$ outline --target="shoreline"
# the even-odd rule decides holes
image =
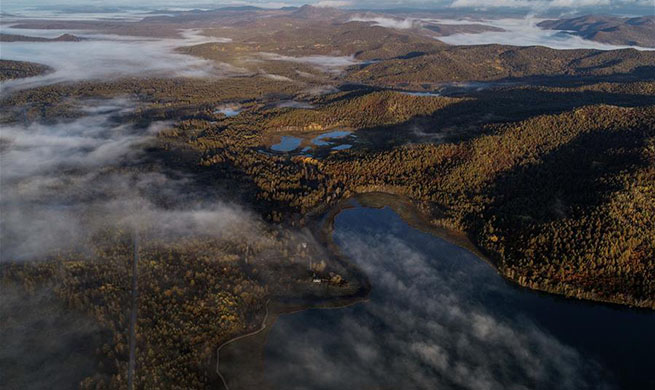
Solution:
[[[260,356],[242,356],[237,360],[247,362],[248,364],[231,361],[231,365],[247,368],[249,364],[258,365],[263,363],[263,357],[261,353],[266,344],[267,333],[274,325],[280,315],[292,314],[307,310],[314,309],[326,310],[331,309],[339,309],[367,301],[371,286],[367,276],[342,254],[339,248],[333,241],[334,219],[344,208],[350,199],[340,202],[340,206],[328,208],[322,212],[308,213],[307,217],[310,221],[307,226],[314,237],[327,251],[330,260],[336,262],[347,270],[350,277],[355,279],[358,286],[355,292],[346,295],[326,296],[304,296],[296,297],[270,296],[265,305],[266,313],[259,328],[246,334],[238,335],[224,342],[216,348],[210,363],[210,367],[215,367],[215,372],[210,372],[214,377],[212,381],[215,385],[220,384],[221,388],[227,390],[231,388],[228,384],[229,377],[219,371],[219,352],[226,346],[245,349],[251,354],[255,354]],[[259,380],[256,386],[262,390],[267,389],[268,385]],[[261,340],[251,340],[260,336]],[[244,343],[252,345],[238,345]]]
[[[430,222],[426,213],[419,208],[410,198],[397,194],[379,191],[357,193],[341,200],[331,207],[321,206],[306,214],[308,221],[307,226],[318,241],[328,249],[331,259],[337,261],[360,278],[365,284],[361,286],[357,293],[345,296],[286,299],[282,297],[272,298],[267,305],[275,305],[268,317],[269,324],[265,330],[270,330],[280,315],[291,314],[312,309],[337,309],[367,301],[371,286],[366,275],[362,272],[341,253],[333,238],[335,217],[342,211],[356,206],[351,203],[355,200],[361,207],[380,208],[389,207],[409,226],[427,234],[432,235],[467,250],[486,263],[507,283],[517,288],[522,288],[534,293],[561,299],[576,299],[580,304],[607,305],[619,310],[647,311],[651,313],[651,308],[632,305],[624,302],[616,302],[599,299],[582,298],[521,284],[504,273],[481,249],[477,247],[465,233],[436,225]],[[266,346],[266,333],[262,327],[258,332],[235,337],[238,343],[249,336],[264,335],[261,344],[255,346],[262,349]],[[222,344],[232,343],[233,339]]]
[[[655,302],[640,305],[618,298],[611,298],[599,297],[591,292],[579,291],[569,294],[560,291],[555,287],[543,286],[527,281],[523,283],[509,274],[504,272],[493,259],[474,243],[466,233],[437,225],[429,221],[427,214],[423,211],[407,196],[381,191],[356,193],[347,200],[354,199],[360,201],[364,207],[389,207],[397,213],[405,223],[425,233],[431,234],[469,251],[481,260],[488,264],[506,281],[516,286],[528,289],[534,292],[556,296],[568,299],[576,299],[583,302],[609,305],[621,309],[650,311],[655,310]]]
[[[229,387],[223,375],[221,374],[219,365],[220,361],[220,350],[227,345],[242,339],[252,336],[256,335],[265,330],[267,326],[267,322],[269,315],[269,309],[270,299],[264,304],[265,310],[265,314],[261,324],[259,328],[251,332],[238,336],[226,341],[216,348],[216,373],[220,379],[222,383],[225,390],[229,390]]]

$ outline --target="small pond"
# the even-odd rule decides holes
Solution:
[[[227,117],[233,117],[239,114],[242,110],[236,107],[218,107],[214,112],[215,114],[219,114],[219,113],[224,115]]]
[[[302,139],[297,137],[291,136],[282,136],[281,141],[278,143],[271,146],[271,150],[278,152],[290,152],[295,150],[299,147],[302,142]]]
[[[347,131],[334,131],[330,132],[324,133],[312,139],[312,143],[317,146],[328,146],[333,143],[327,141],[330,140],[344,138],[351,135],[351,132]]]
[[[350,149],[353,145],[349,143],[339,143],[339,141],[343,141],[347,138],[356,137],[349,131],[331,131],[318,135],[310,140],[310,145],[306,146],[301,149],[301,152],[309,156],[314,148],[330,147],[330,150],[336,151]],[[281,137],[280,142],[271,146],[270,149],[276,152],[292,152],[297,150],[303,143],[303,138],[287,135]]]

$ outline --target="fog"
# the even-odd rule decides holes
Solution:
[[[311,109],[315,106],[307,102],[298,101],[294,100],[284,100],[277,103],[275,107],[281,108],[285,108],[306,109]]]
[[[475,19],[468,18],[454,19],[422,18],[400,18],[359,16],[349,19],[353,21],[369,22],[377,26],[398,29],[412,29],[427,24],[456,25],[469,25],[473,24],[490,26],[506,30],[504,31],[490,31],[478,33],[459,33],[437,38],[447,44],[458,45],[504,44],[519,46],[529,46],[538,45],[558,49],[589,49],[610,50],[628,48],[634,48],[640,50],[655,50],[636,46],[627,46],[607,44],[584,39],[579,36],[560,31],[542,29],[536,25],[545,19],[529,16],[522,18],[511,18]]]
[[[360,16],[349,19],[349,21],[370,22],[374,25],[383,27],[399,29],[409,29],[421,26],[418,20],[411,18],[401,18],[379,17],[373,17]]]
[[[210,38],[202,36],[198,30],[180,30],[180,39],[157,39],[117,36],[78,30],[61,30],[40,32],[39,36],[52,38],[65,33],[70,33],[85,39],[79,42],[3,42],[0,59],[34,62],[50,66],[55,71],[41,76],[5,81],[0,84],[5,94],[16,90],[63,82],[90,80],[109,80],[121,77],[227,77],[242,73],[240,70],[231,66],[179,53],[174,50],[178,47],[213,42],[229,42],[227,38]],[[36,31],[10,28],[3,28],[2,33],[30,35]]]
[[[154,236],[182,236],[198,234],[227,237],[231,234],[243,234],[254,226],[249,213],[236,205],[221,203],[219,189],[194,190],[191,179],[180,173],[142,167],[147,162],[144,149],[158,132],[170,125],[166,122],[156,122],[147,127],[136,127],[128,117],[138,107],[138,103],[125,99],[113,99],[105,101],[88,101],[80,103],[79,110],[82,116],[74,120],[63,120],[53,123],[17,124],[3,127],[0,140],[0,182],[2,187],[0,233],[0,261],[42,258],[61,251],[85,251],[93,235],[103,228],[112,227],[142,231]]]
[[[2,384],[4,389],[33,389],[44,390],[77,388],[80,381],[86,377],[98,373],[95,350],[111,340],[91,318],[66,308],[62,302],[58,302],[51,290],[43,288],[27,294],[21,289],[0,284],[0,317],[3,321],[0,336],[0,367],[2,367]]]
[[[319,86],[314,86],[304,91],[307,94],[311,96],[318,96],[330,94],[339,92],[339,89],[334,86],[330,85],[317,85]]]
[[[74,12],[69,9],[54,9],[18,8],[10,11],[10,15],[2,22],[8,22],[20,18],[59,20],[64,20],[103,21],[111,20],[116,21],[131,21],[133,22],[142,20],[144,17],[172,15],[172,13],[168,13],[153,12],[152,9],[123,9],[112,12]]]
[[[441,389],[526,389],[531,387],[569,389],[606,387],[598,365],[523,317],[500,315],[479,303],[476,293],[493,293],[496,286],[477,273],[478,267],[465,272],[442,272],[429,255],[397,237],[392,233],[345,231],[337,237],[344,249],[374,281],[374,294],[383,294],[387,301],[357,306],[358,313],[346,310],[325,327],[307,328],[281,320],[274,328],[271,340],[287,341],[275,344],[273,358],[267,360],[273,380],[290,388],[346,388],[381,387]],[[158,238],[206,236],[240,240],[258,239],[259,219],[241,206],[224,200],[222,189],[206,185],[200,189],[187,174],[156,165],[146,151],[159,133],[174,124],[167,122],[137,124],[132,115],[141,108],[140,103],[127,97],[102,100],[71,101],[79,115],[72,119],[2,125],[0,136],[0,262],[38,260],[69,251],[91,256],[91,243],[98,232],[110,227]],[[86,39],[80,42],[3,42],[0,58],[42,63],[55,69],[46,75],[1,83],[3,94],[30,87],[85,80],[108,80],[127,77],[228,77],[242,73],[241,69],[175,52],[176,47],[209,42],[229,42],[227,38],[206,38],[197,30],[181,30],[179,39],[150,39],[116,36],[83,31],[32,31],[4,28],[5,33],[51,37],[70,32]],[[3,288],[0,313],[13,313],[19,318],[1,331],[0,367],[11,367],[20,351],[20,362],[29,362],[11,375],[30,379],[30,383],[10,383],[16,387],[65,388],[96,365],[75,347],[77,341],[99,337],[97,327],[87,319],[70,315],[54,302],[50,291],[37,291],[27,302],[25,296]],[[441,39],[454,44],[507,43],[555,45],[566,48],[597,44],[535,27],[537,20],[496,20],[508,33],[459,34]],[[261,52],[263,59],[309,64],[327,72],[341,72],[345,67],[362,63],[351,56],[315,56],[291,57]],[[236,104],[217,106],[216,110],[231,117],[243,108]],[[305,93],[318,95],[335,91],[331,85],[310,88]],[[312,108],[307,102],[281,101],[279,107]],[[409,22],[382,19],[373,22],[403,28]],[[287,77],[270,74],[270,78],[287,81]],[[34,376],[26,370],[39,370]]]
[[[294,389],[390,388],[503,390],[508,389],[610,389],[606,381],[607,372],[591,359],[547,332],[522,314],[520,297],[483,262],[470,253],[448,244],[436,244],[420,232],[406,234],[399,217],[387,210],[375,212],[383,215],[369,221],[365,212],[347,211],[336,221],[336,239],[344,253],[360,266],[372,282],[371,300],[338,310],[314,310],[279,318],[268,337],[265,365],[266,376],[279,388]]]
[[[258,53],[265,60],[292,62],[308,64],[326,72],[337,73],[342,71],[346,67],[364,63],[351,56],[338,56],[316,55],[294,57],[265,52]]]
[[[521,46],[530,46],[537,45],[557,49],[589,49],[610,50],[628,48],[633,48],[641,50],[654,50],[635,46],[626,46],[606,44],[584,39],[578,36],[559,31],[542,29],[536,25],[545,19],[531,17],[517,19],[492,19],[475,21],[478,23],[500,28],[506,31],[498,32],[462,33],[437,38],[447,44],[459,45],[503,44]],[[429,21],[441,24],[471,24],[470,20],[428,19]]]

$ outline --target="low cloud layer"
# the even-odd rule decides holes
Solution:
[[[552,8],[567,8],[572,9],[586,7],[611,7],[615,8],[641,6],[645,7],[649,5],[649,0],[454,0],[450,3],[450,7],[457,8],[498,8],[502,7],[511,8],[525,8],[535,10],[544,10]]]
[[[252,227],[249,214],[237,206],[220,203],[220,196],[206,189],[195,193],[189,179],[178,173],[138,168],[145,158],[143,150],[150,143],[156,132],[169,125],[163,121],[144,128],[137,127],[126,119],[137,103],[120,98],[108,101],[88,101],[80,109],[83,114],[79,119],[48,123],[17,124],[2,127],[0,159],[0,180],[2,188],[0,234],[0,261],[31,259],[50,255],[58,251],[83,250],[96,232],[108,226],[147,232],[152,235],[201,235],[224,236],[237,233],[242,234]]]
[[[354,65],[361,64],[362,62],[355,59],[354,56],[334,56],[320,55],[300,56],[296,57],[281,55],[274,53],[263,52],[258,54],[266,60],[292,62],[308,64],[327,72],[339,72],[346,67]]]
[[[22,289],[7,285],[0,284],[0,318],[2,318],[2,330],[0,334],[0,367],[2,367],[2,386],[7,389],[28,389],[42,390],[78,388],[81,380],[97,372],[95,350],[110,340],[100,327],[89,318],[71,310],[56,300],[51,290],[39,289],[28,295]]]
[[[350,21],[369,22],[376,26],[399,29],[409,29],[420,26],[420,22],[415,19],[411,18],[401,18],[379,17],[375,17],[357,16],[359,17],[354,17],[349,20]]]
[[[41,32],[36,34],[48,37],[58,36],[62,33],[72,33],[86,39],[79,42],[3,42],[0,58],[8,60],[28,61],[47,65],[54,69],[54,72],[39,76],[2,82],[1,86],[5,92],[61,82],[100,79],[104,80],[122,77],[144,76],[151,77],[161,76],[172,77],[219,77],[239,74],[240,71],[226,64],[221,64],[176,52],[177,47],[213,42],[228,42],[227,38],[210,38],[202,36],[198,30],[181,30],[181,39],[162,39],[142,38],[97,34],[81,31],[49,31]],[[29,35],[30,31],[24,31],[20,29],[2,28],[4,33]]]
[[[396,217],[388,213],[386,218],[369,222],[363,213],[344,225],[337,222],[337,239],[343,249],[369,275],[373,290],[369,301],[339,310],[314,310],[280,318],[268,338],[265,366],[267,375],[278,388],[293,389],[383,388],[505,390],[610,388],[603,378],[605,373],[596,363],[543,330],[528,319],[520,317],[504,282],[484,264],[470,254],[448,244],[425,247],[419,236],[402,237],[402,228]]]
[[[545,19],[530,17],[524,18],[479,20],[478,23],[500,28],[505,31],[490,31],[479,33],[468,33],[456,34],[438,38],[443,42],[454,45],[503,44],[521,46],[531,46],[535,45],[544,46],[556,49],[588,49],[611,50],[631,47],[642,50],[653,50],[646,48],[642,48],[634,46],[623,46],[607,44],[584,39],[578,36],[559,31],[542,29],[536,25]],[[470,21],[440,20],[431,19],[432,22],[443,24],[470,24]]]
[[[560,31],[543,29],[536,25],[545,19],[529,16],[524,18],[478,19],[465,18],[461,19],[413,18],[402,18],[358,16],[350,19],[352,21],[368,22],[376,26],[398,29],[407,29],[418,28],[424,25],[434,24],[449,25],[481,25],[495,27],[505,31],[491,31],[454,34],[437,38],[447,44],[459,45],[503,44],[521,46],[529,46],[538,45],[558,49],[589,49],[612,50],[632,47],[641,50],[654,50],[650,48],[644,48],[636,46],[622,46],[602,43],[584,39],[579,36]]]

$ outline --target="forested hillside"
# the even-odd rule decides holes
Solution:
[[[530,78],[557,79],[604,76],[609,77],[623,76],[625,78],[635,80],[651,78],[655,67],[655,53],[630,49],[609,51],[589,50],[570,50],[562,51],[539,46],[525,47],[516,47],[497,45],[483,45],[481,46],[460,46],[444,48],[436,52],[408,59],[398,59],[372,64],[350,74],[349,78],[354,81],[387,86],[420,88],[424,84],[435,84],[459,81],[489,81],[508,80],[519,81]]]
[[[307,124],[306,131],[321,131],[324,127],[310,127],[311,123],[335,124],[321,119],[338,108],[342,119],[357,115],[367,118],[347,124],[361,127],[362,143],[351,151],[326,154],[318,158],[263,154],[257,149],[267,137],[264,129],[250,128],[244,121],[253,121],[254,117],[227,120],[218,133],[206,132],[189,140],[190,144],[201,151],[203,166],[234,165],[257,186],[264,209],[271,208],[270,216],[277,221],[289,212],[303,213],[358,192],[387,191],[406,195],[417,201],[437,218],[435,223],[464,231],[492,260],[504,275],[526,286],[576,296],[653,307],[654,287],[645,276],[653,270],[653,162],[654,112],[652,106],[628,108],[605,105],[583,106],[557,114],[535,116],[520,122],[482,124],[478,134],[466,142],[456,143],[402,145],[397,143],[366,145],[372,134],[399,133],[396,124],[408,120],[403,111],[388,103],[401,99],[416,110],[408,117],[425,116],[420,123],[428,132],[430,120],[438,123],[443,111],[454,105],[469,103],[455,99],[372,93],[343,103],[331,103],[317,110],[270,111],[267,115],[276,132],[282,126]],[[183,138],[185,131],[178,131],[174,138]]]
[[[43,74],[51,70],[50,68],[44,65],[29,62],[5,60],[0,60],[0,81],[36,76]]]

